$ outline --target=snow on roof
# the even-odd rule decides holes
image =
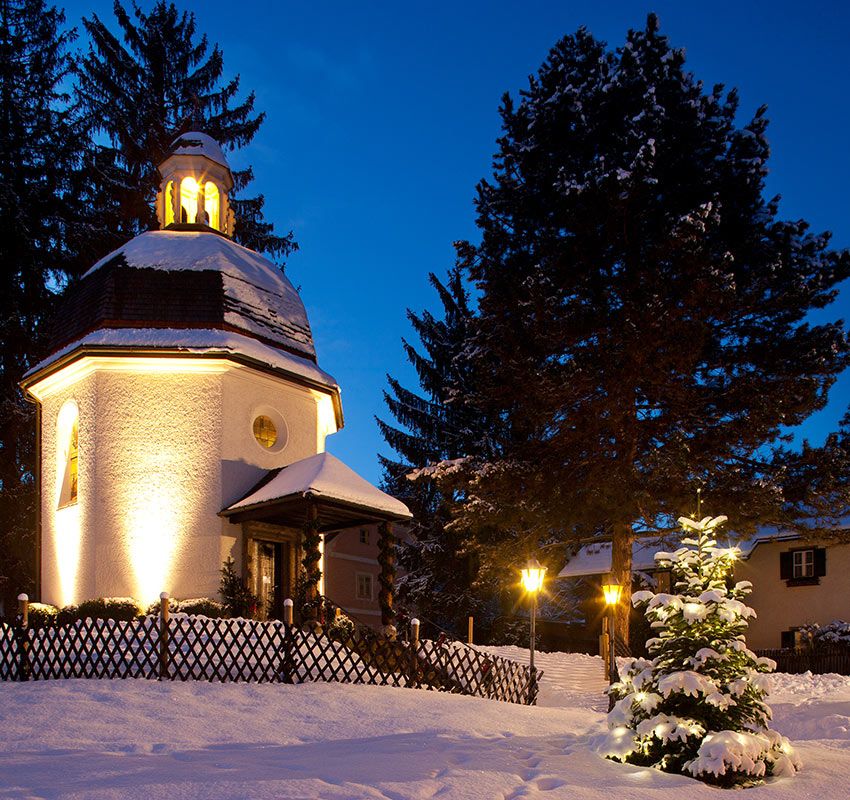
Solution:
[[[559,573],[558,578],[587,576],[608,573],[611,569],[611,543],[606,541],[589,543],[581,546]],[[632,571],[652,570],[656,567],[654,557],[657,552],[669,552],[676,549],[675,541],[671,544],[669,538],[664,543],[656,538],[647,538],[634,541],[632,549]],[[771,529],[761,531],[748,539],[734,543],[740,549],[742,558],[747,558],[757,545],[772,541],[783,541],[799,538],[799,534],[791,532],[781,532]]]
[[[384,512],[407,520],[412,516],[406,505],[372,485],[331,453],[323,452],[295,462],[283,468],[270,480],[244,498],[231,505],[226,511],[234,511],[293,496],[315,495],[319,499],[327,499]]]
[[[593,542],[582,546],[559,573],[558,577],[574,577],[601,574],[611,571],[612,549],[611,542]],[[654,540],[650,543],[643,540],[633,542],[632,553],[632,568],[637,571],[651,569],[655,566],[654,556],[655,552],[665,549]]]
[[[229,165],[221,147],[215,139],[205,133],[192,131],[185,133],[175,139],[172,145],[172,153],[180,155],[201,155],[229,169]]]
[[[103,258],[84,274],[84,279],[106,264],[119,258],[130,267],[156,269],[168,271],[216,271],[221,272],[225,302],[225,322],[260,336],[273,339],[315,358],[315,350],[304,304],[292,283],[274,264],[259,254],[217,233],[209,232],[160,230],[145,232]]]
[[[28,371],[25,378],[35,374],[62,358],[82,348],[100,348],[105,349],[126,347],[171,350],[195,354],[228,356],[239,355],[252,359],[272,368],[291,373],[336,391],[340,389],[334,378],[319,368],[314,362],[263,343],[252,337],[233,332],[211,329],[133,328],[103,328],[88,334],[51,355]]]

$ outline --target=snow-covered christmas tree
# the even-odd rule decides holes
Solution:
[[[699,520],[679,519],[688,536],[682,540],[683,547],[672,553],[658,553],[655,557],[660,567],[670,567],[675,584],[675,594],[638,592],[631,598],[636,606],[644,606],[646,617],[657,635],[646,643],[650,659],[634,659],[623,672],[624,677],[609,689],[616,701],[608,717],[609,729],[603,748],[606,757],[688,775],[722,786],[747,785],[768,776],[792,775],[802,766],[787,739],[767,726],[772,714],[765,700],[769,687],[768,673],[776,669],[773,660],[758,657],[746,646],[745,635],[749,620],[756,613],[741,600],[753,587],[747,580],[729,585],[738,549],[718,547],[713,535],[726,518],[722,516]]]

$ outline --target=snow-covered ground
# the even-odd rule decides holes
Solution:
[[[70,680],[22,684],[0,683],[0,798],[88,798],[157,799],[374,798],[380,800],[566,798],[573,800],[717,800],[723,792],[688,779],[606,761],[594,752],[594,742],[605,726],[600,659],[564,654],[538,654],[538,665],[546,671],[537,708],[416,690],[334,684],[268,685],[151,682],[142,680]],[[777,729],[793,739],[805,763],[801,775],[745,791],[751,800],[843,800],[850,795],[846,777],[850,769],[850,678],[835,676],[778,676],[771,697]],[[500,654],[527,660],[526,650],[498,647]]]

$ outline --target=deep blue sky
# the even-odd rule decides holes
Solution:
[[[764,102],[769,106],[771,151],[769,193],[781,193],[783,216],[808,219],[815,230],[832,230],[836,246],[850,247],[850,45],[850,4],[834,2],[536,2],[326,3],[177,2],[197,14],[198,28],[223,47],[227,74],[240,73],[244,89],[254,89],[267,121],[252,145],[233,158],[234,165],[253,164],[256,190],[266,195],[268,216],[282,230],[293,229],[302,249],[290,259],[286,272],[301,289],[312,323],[321,365],[342,384],[346,428],[330,439],[328,448],[372,481],[380,478],[376,452],[387,452],[372,417],[383,412],[381,395],[387,371],[415,386],[399,341],[410,333],[404,309],[436,308],[436,299],[426,281],[429,270],[442,274],[453,262],[453,240],[476,237],[472,201],[475,183],[487,173],[499,128],[497,109],[502,92],[521,89],[558,37],[583,25],[613,46],[622,43],[627,28],[643,26],[647,11],[655,10],[673,44],[686,49],[689,68],[708,85],[719,82],[740,88],[742,120]],[[835,424],[850,400],[849,375],[833,388],[829,407],[806,425],[805,434],[818,443]],[[92,12],[112,22],[111,0],[67,3],[69,24]],[[834,315],[850,318],[850,290],[845,290]]]

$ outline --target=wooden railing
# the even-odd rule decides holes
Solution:
[[[793,673],[797,674],[809,671],[815,674],[836,673],[843,675],[850,675],[850,648],[838,645],[818,645],[811,647],[780,649],[758,650],[757,655],[767,657],[777,662],[776,672]]]

